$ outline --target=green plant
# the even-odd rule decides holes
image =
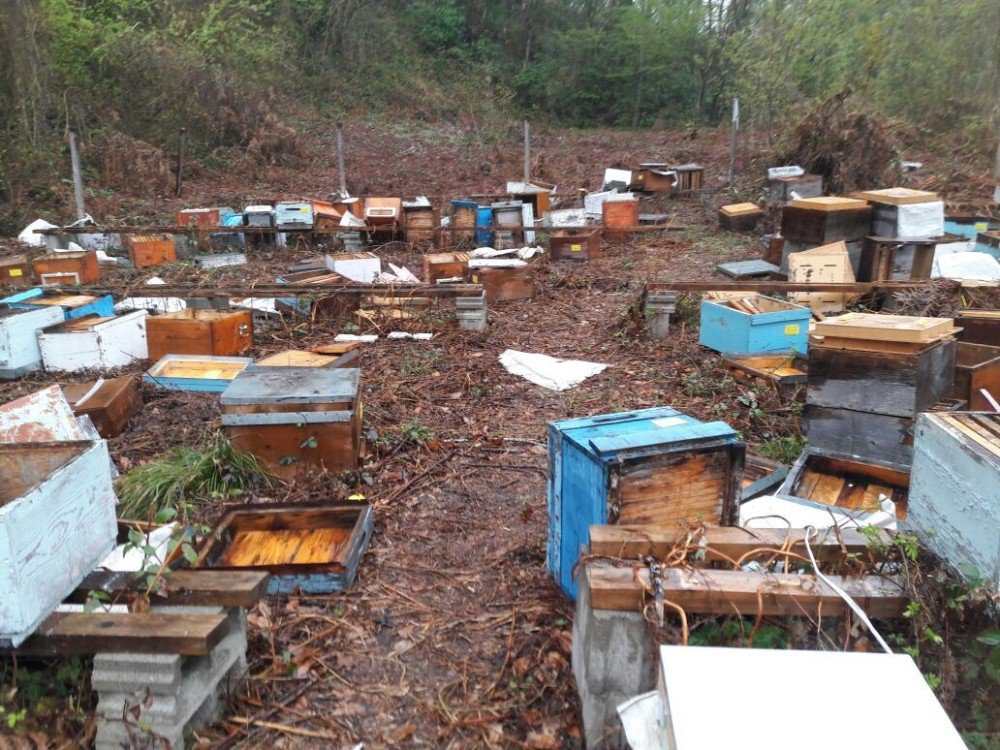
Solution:
[[[263,466],[255,456],[237,450],[223,436],[217,436],[202,450],[196,450],[188,446],[180,446],[169,452],[166,457],[137,467],[116,482],[120,502],[119,515],[125,518],[148,519],[170,508],[180,508],[182,503],[203,501],[217,496],[237,495],[269,482],[269,476]]]
[[[796,435],[790,435],[771,439],[762,443],[758,446],[757,451],[761,456],[789,464],[794,463],[803,450],[806,442],[802,436]]]
[[[415,420],[400,425],[398,439],[401,443],[408,444],[425,445],[435,439],[436,435],[430,428]]]

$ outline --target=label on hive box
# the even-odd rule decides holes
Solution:
[[[9,276],[14,277],[18,277],[23,275],[22,269],[18,269],[14,268],[15,269],[10,269],[9,274]]]
[[[685,419],[678,417],[668,417],[664,418],[652,419],[651,422],[655,426],[663,428],[681,425],[685,424]]]
[[[800,326],[796,324],[789,324],[784,327],[784,334],[789,336],[798,335],[800,332]]]
[[[571,252],[579,252],[582,250],[582,246],[578,244],[573,244],[570,246]]]

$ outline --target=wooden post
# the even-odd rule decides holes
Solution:
[[[736,162],[737,146],[737,137],[739,126],[739,102],[738,98],[733,98],[732,122],[730,152],[730,161],[728,177],[729,188],[731,192],[734,188],[734,182]]]
[[[69,144],[71,159],[72,176],[74,191],[75,208],[77,219],[84,219],[86,215],[84,203],[84,196],[82,176],[78,151],[76,141],[75,132],[69,131],[67,135]]]
[[[993,202],[996,204],[1000,204],[1000,138],[998,142],[995,159],[994,173],[995,181],[995,188],[993,198]]]
[[[337,123],[337,148],[338,170],[340,182],[340,191],[343,198],[349,194],[347,192],[344,153],[344,144],[343,123]]]
[[[531,171],[530,135],[530,124],[528,120],[525,120],[523,124],[524,140],[524,173],[523,180],[525,184],[530,183]]]
[[[175,197],[179,197],[181,193],[182,183],[182,177],[186,140],[186,128],[181,128],[179,132],[179,138],[176,170],[175,193]]]

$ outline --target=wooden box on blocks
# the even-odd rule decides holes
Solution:
[[[468,269],[467,264],[471,256],[468,252],[450,252],[446,253],[431,253],[423,256],[423,273],[426,283],[434,283],[443,279],[464,279]]]
[[[797,352],[804,353],[808,346],[808,332],[811,313],[807,307],[748,292],[747,297],[734,300],[717,300],[703,299],[701,303],[701,320],[699,332],[699,344],[728,355],[742,355]]]
[[[158,266],[173,262],[177,259],[174,241],[170,235],[137,235],[128,237],[127,242],[132,263],[137,268],[144,268]]]
[[[722,206],[719,211],[720,228],[731,231],[752,231],[766,213],[760,207],[752,203],[741,203]]]
[[[19,645],[114,547],[117,533],[115,513],[116,499],[112,488],[107,447],[105,441],[70,441],[53,443],[21,443],[0,445],[0,568],[0,645]]]
[[[188,309],[181,311],[154,316],[148,319],[147,330],[150,360],[158,360],[169,354],[200,354],[214,356],[236,356],[248,350],[253,345],[253,331],[252,312],[248,310],[223,310]]]
[[[100,271],[96,251],[86,251],[84,252],[62,252],[48,254],[35,259],[33,265],[35,275],[39,283],[68,285],[81,284],[92,284],[100,281]]]
[[[550,237],[550,257],[552,261],[565,260],[575,260],[588,261],[599,257],[600,251],[600,233],[599,230],[579,231],[557,230]]]
[[[222,423],[234,446],[256,456],[277,476],[289,478],[315,471],[337,472],[358,469],[362,443],[362,407],[359,394],[360,370],[353,368],[264,368],[246,369],[236,377],[221,396]]]
[[[534,285],[527,264],[508,267],[492,266],[470,267],[467,272],[469,282],[483,284],[487,301],[492,302],[523,300],[534,298]]]
[[[89,316],[67,321],[39,332],[38,341],[45,369],[51,371],[74,371],[86,369],[108,369],[127,366],[147,358],[147,348],[145,323],[149,313],[143,310],[110,317]]]
[[[228,511],[200,551],[197,567],[227,570],[261,570],[270,572],[268,594],[323,594],[342,590],[351,586],[373,530],[373,514],[370,506],[359,503],[341,503],[319,504],[296,504],[246,505]]]
[[[549,454],[547,567],[566,594],[575,597],[576,589],[573,572],[582,548],[588,544],[590,524],[650,524],[670,529],[682,522],[730,525],[735,521],[740,495],[745,446],[731,427],[721,422],[702,423],[669,407],[552,422],[548,426],[548,446]]]
[[[405,227],[405,241],[412,244],[427,242],[433,242],[440,222],[440,212],[432,207],[423,205],[409,206],[404,202],[403,212]]]
[[[25,287],[30,286],[33,282],[33,273],[31,264],[24,255],[15,255],[4,258],[0,258],[0,286]]]
[[[75,415],[88,415],[102,438],[108,439],[118,436],[123,432],[129,420],[142,409],[142,400],[139,392],[137,379],[131,376],[65,385],[61,388]]]
[[[237,375],[251,365],[252,359],[241,357],[218,357],[207,355],[165,355],[143,375],[143,380],[165,390],[174,390],[194,392],[222,393]]]

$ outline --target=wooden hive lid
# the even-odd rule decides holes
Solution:
[[[954,321],[950,318],[940,318],[882,315],[867,313],[849,313],[835,318],[828,318],[817,323],[815,333],[824,336],[884,341],[919,343],[931,343],[940,338],[955,333]]]
[[[763,210],[754,203],[747,202],[745,203],[733,204],[725,205],[720,208],[720,212],[727,216],[738,216],[758,214],[762,214]]]
[[[894,187],[885,189],[863,191],[853,194],[856,198],[870,202],[889,205],[908,205],[938,201],[939,197],[937,193],[901,187]]]
[[[821,196],[819,197],[800,199],[796,199],[791,202],[791,207],[809,209],[826,212],[863,209],[869,207],[866,201],[853,198],[848,198],[836,196]]]

